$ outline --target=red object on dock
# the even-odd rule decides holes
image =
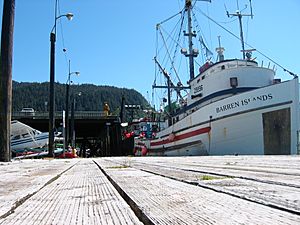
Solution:
[[[76,158],[77,156],[77,155],[70,152],[65,152],[65,154],[63,157],[63,153],[62,153],[55,158]]]
[[[146,156],[147,154],[147,148],[144,146],[141,147],[142,151],[141,149],[141,154],[142,156]]]

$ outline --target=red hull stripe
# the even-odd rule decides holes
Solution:
[[[161,140],[162,141],[152,142],[151,141],[150,146],[156,146],[171,143],[175,141],[177,141],[188,138],[201,134],[210,132],[211,128],[212,127],[206,127],[197,130],[185,133],[180,135],[176,135],[173,140],[171,140],[168,138]]]

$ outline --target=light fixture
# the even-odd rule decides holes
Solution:
[[[68,20],[72,20],[72,19],[74,15],[72,13],[68,13],[64,16],[66,16]]]

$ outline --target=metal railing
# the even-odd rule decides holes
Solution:
[[[117,116],[111,115],[107,116],[105,112],[103,111],[76,111],[74,114],[74,118],[77,119],[98,119],[113,118],[117,118]],[[12,118],[14,119],[25,118],[44,119],[48,119],[49,117],[49,112],[13,112],[12,114]],[[55,118],[59,119],[62,118],[62,113],[60,110],[59,112],[55,112]],[[71,118],[71,113],[69,113],[69,118]]]

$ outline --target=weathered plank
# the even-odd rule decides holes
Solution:
[[[132,166],[139,169],[183,181],[204,187],[207,187],[217,191],[226,193],[260,203],[273,206],[274,207],[283,208],[284,210],[298,212],[300,215],[300,189],[295,187],[291,187],[287,185],[281,185],[245,179],[237,178],[228,175],[226,176],[219,176],[182,169],[171,167],[153,165],[134,162],[132,162]]]
[[[53,178],[72,166],[78,161],[75,160],[26,160],[22,161],[14,161],[7,163],[0,163],[0,217],[8,212],[17,204],[36,192],[41,188],[49,181]]]
[[[189,158],[124,158],[102,159],[97,159],[97,162],[116,183],[126,192],[129,197],[135,201],[148,217],[152,220],[154,224],[296,224],[300,223],[300,216],[296,214],[277,209],[229,195],[225,193],[221,193],[205,188],[199,187],[146,172],[134,168],[137,163],[145,163],[158,165],[161,167],[180,167],[180,164],[184,169],[187,166],[201,163],[193,157]],[[211,165],[216,165],[213,159]],[[144,169],[148,169],[147,164]]]
[[[80,160],[77,164],[63,174],[57,179],[40,190],[28,199],[21,205],[10,215],[0,220],[0,224],[65,224],[123,224],[141,224],[141,223],[130,208],[95,164],[90,160]]]
[[[127,161],[131,166],[148,171],[188,182],[193,183],[219,191],[251,200],[264,204],[285,209],[285,210],[300,213],[300,172],[300,158],[293,156],[241,156],[237,157],[229,156],[223,156],[221,157],[190,157],[182,158],[178,157],[166,158],[128,158]],[[124,165],[124,158],[116,158],[114,161]],[[205,175],[209,180],[202,179]]]

